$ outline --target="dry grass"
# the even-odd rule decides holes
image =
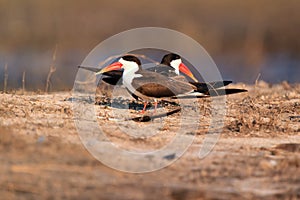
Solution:
[[[25,85],[26,75],[26,71],[23,71],[22,78],[22,93],[25,94]]]
[[[264,131],[267,135],[290,134],[300,132],[300,127],[296,120],[291,119],[291,116],[298,116],[300,112],[299,95],[299,85],[290,85],[287,83],[283,83],[282,85],[270,86],[264,82],[260,82],[253,91],[249,91],[250,95],[242,100],[240,103],[230,105],[230,109],[234,110],[234,118],[227,127],[230,130],[236,132],[243,132],[255,136],[259,136],[256,132]],[[242,104],[244,109],[239,109]]]
[[[119,172],[103,165],[94,158],[83,148],[73,121],[74,114],[72,109],[71,94],[67,92],[40,95],[28,92],[24,95],[14,94],[0,94],[0,155],[1,167],[0,193],[3,199],[22,198],[28,199],[41,198],[57,198],[72,199],[76,198],[103,199],[195,199],[199,198],[210,199],[299,199],[299,166],[300,126],[298,117],[300,113],[299,100],[300,89],[299,85],[290,85],[286,83],[275,85],[270,85],[259,81],[256,87],[239,84],[231,87],[246,87],[250,92],[227,97],[227,113],[225,125],[220,139],[211,154],[201,161],[197,156],[205,136],[206,126],[209,122],[211,109],[209,105],[210,99],[203,99],[199,101],[200,105],[202,126],[196,131],[184,133],[188,137],[196,137],[194,143],[180,159],[170,166],[159,171],[139,175]],[[118,126],[113,118],[111,106],[105,105],[95,105],[98,123],[106,126],[107,137],[124,148],[134,150],[160,148],[173,137],[178,126],[180,114],[175,114],[165,119],[165,125],[160,129],[160,133],[148,139],[130,137],[116,128]],[[146,127],[149,123],[137,123],[136,128]],[[130,113],[137,115],[137,111],[131,109]],[[150,123],[160,123],[157,119]]]
[[[45,91],[47,94],[51,85],[51,77],[56,70],[55,64],[57,51],[57,45],[56,43],[55,49],[52,56],[52,64],[50,66],[49,72],[47,76],[46,83]]]

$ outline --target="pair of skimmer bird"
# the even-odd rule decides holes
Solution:
[[[182,61],[181,57],[173,52],[164,56],[160,64],[146,70],[141,68],[141,61],[136,56],[130,55],[126,55],[122,57],[117,61],[102,69],[80,66],[78,67],[104,75],[102,80],[113,86],[121,82],[135,99],[141,99],[144,103],[144,107],[141,113],[144,113],[148,102],[154,102],[156,111],[157,105],[157,100],[164,98],[200,98],[210,96],[215,96],[219,95],[217,89],[233,82],[231,81],[221,81],[206,83],[202,83],[197,80],[191,71]],[[244,92],[247,90],[239,89],[222,89],[220,93],[227,94]],[[187,76],[190,81],[187,81],[184,76]]]

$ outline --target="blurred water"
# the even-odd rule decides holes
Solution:
[[[265,57],[259,65],[253,66],[247,63],[246,59],[241,55],[228,55],[216,56],[215,61],[222,74],[224,79],[231,79],[235,82],[239,82],[250,83],[254,84],[259,75],[259,79],[271,83],[279,83],[283,81],[287,81],[291,83],[295,83],[300,82],[300,58],[293,58],[287,54],[281,53],[283,54],[270,54]]]
[[[19,52],[11,54],[0,54],[0,90],[4,89],[3,88],[4,76],[4,67],[7,62],[8,68],[8,89],[17,89],[22,87],[22,75],[24,70],[26,73],[26,89],[31,90],[45,90],[46,81],[50,66],[53,64],[56,66],[56,70],[53,75],[51,79],[51,86],[52,90],[56,90],[69,89],[73,87],[73,83],[77,72],[77,66],[81,63],[84,58],[84,54],[82,52],[74,51],[67,53],[61,54],[57,56],[55,61],[52,60],[53,50],[41,52],[31,51],[27,51]]]
[[[287,55],[285,54],[281,54],[279,55],[272,55],[268,57],[261,70],[261,75],[262,79],[268,82],[274,83],[281,82],[286,80],[289,82],[300,82],[300,61],[299,59],[291,58]]]
[[[260,73],[260,80],[272,83],[278,83],[283,81],[287,81],[291,83],[300,82],[300,58],[293,58],[287,54],[281,53],[283,54],[269,55],[264,58],[263,62],[257,66],[251,66],[247,64],[243,55],[231,55],[212,56],[218,67],[224,79],[231,80],[235,82],[254,83]],[[11,54],[5,54],[0,52],[0,90],[3,90],[4,74],[4,67],[5,63],[8,63],[8,88],[13,89],[22,88],[22,75],[23,71],[26,71],[26,89],[31,90],[44,90],[46,80],[50,65],[53,63],[52,58],[53,51],[38,52],[30,51],[22,51]],[[85,57],[85,53],[78,51],[67,52],[69,53],[60,54],[55,62],[57,70],[53,75],[51,80],[52,86],[52,91],[66,89],[71,89],[77,72],[77,66],[81,64]],[[152,57],[159,62],[163,54],[161,53],[155,53]]]

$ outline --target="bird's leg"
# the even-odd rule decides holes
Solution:
[[[154,113],[156,113],[158,103],[156,98],[155,100],[154,98],[154,104],[155,108],[154,109]]]
[[[141,110],[141,114],[144,114],[147,106],[148,102],[144,102],[144,106],[142,112]]]

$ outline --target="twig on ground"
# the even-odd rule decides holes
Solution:
[[[124,120],[128,121],[132,120],[138,122],[147,122],[152,120],[156,118],[160,118],[168,116],[176,113],[181,111],[181,108],[177,108],[177,109],[164,113],[150,116],[151,115],[144,115],[140,117],[136,117],[127,119]]]
[[[5,63],[4,70],[4,88],[3,92],[6,93],[7,92],[7,88],[8,74],[8,65],[9,64]]]

